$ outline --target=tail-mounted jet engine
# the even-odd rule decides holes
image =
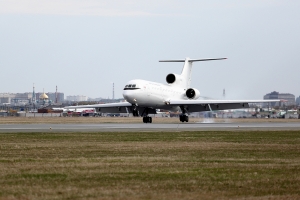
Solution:
[[[168,74],[166,77],[166,81],[168,84],[172,84],[176,82],[178,83],[181,79],[180,75],[176,74]]]
[[[199,90],[198,90],[194,88],[190,88],[186,90],[186,95],[188,99],[198,99],[200,96],[200,94]]]

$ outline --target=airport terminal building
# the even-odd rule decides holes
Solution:
[[[296,105],[300,105],[300,96],[296,98]]]
[[[295,96],[295,95],[288,93],[281,93],[274,91],[270,93],[269,93],[265,95],[264,95],[263,99],[265,100],[269,100],[280,99],[286,100],[286,102],[277,102],[269,103],[272,105],[270,105],[271,107],[278,106],[285,106],[296,105]]]

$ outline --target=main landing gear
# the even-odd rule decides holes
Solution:
[[[181,122],[188,122],[189,121],[189,117],[186,115],[180,115],[179,118]]]
[[[180,121],[183,122],[188,122],[189,120],[188,113],[187,115],[188,111],[187,113],[187,108],[183,107],[185,106],[180,106],[182,113],[179,117]]]

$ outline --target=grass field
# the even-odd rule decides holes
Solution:
[[[300,199],[300,131],[273,131],[225,132],[220,131],[216,132],[164,132],[70,133],[0,133],[0,199],[173,199],[214,199],[218,198],[229,199]]]

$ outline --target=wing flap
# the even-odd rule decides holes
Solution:
[[[196,112],[220,110],[240,109],[249,108],[249,103],[263,103],[274,102],[278,102],[281,100],[176,100],[172,101],[172,99],[169,104],[169,105],[176,106],[181,106],[185,107],[188,112]]]
[[[73,106],[69,106],[65,107],[65,109],[69,109],[84,108],[95,108],[97,112],[106,113],[132,113],[132,104],[131,104],[127,102],[122,102],[120,103],[116,103],[98,104],[89,105]],[[151,108],[147,108],[148,114],[156,114],[156,109]],[[144,107],[140,107],[138,106],[137,108],[140,114],[144,113],[145,112],[145,108]]]
[[[99,104],[87,105],[73,106],[69,106],[65,107],[65,109],[69,109],[86,108],[94,108],[98,111],[96,112],[109,113],[126,113],[131,112],[131,109],[130,109],[132,105],[130,103],[126,102],[122,102],[120,103],[115,103]]]
[[[122,102],[120,103],[115,103],[99,104],[88,105],[72,106],[68,106],[64,108],[66,109],[82,108],[98,108],[113,107],[127,107],[131,106],[131,104],[127,102]]]
[[[240,109],[245,108],[249,108],[249,104],[247,103],[239,104],[241,103],[229,103],[225,104],[189,104],[184,106],[186,107],[188,112],[198,112],[220,110]]]
[[[239,103],[241,104],[246,103],[263,103],[274,102],[278,102],[282,100],[170,100],[170,105],[180,105],[184,104],[188,105],[193,104],[222,104]]]

